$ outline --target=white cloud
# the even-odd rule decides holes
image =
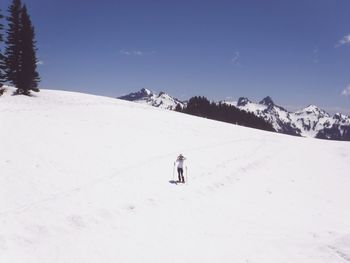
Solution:
[[[350,44],[350,35],[348,35],[344,36],[341,40],[340,39],[336,45],[336,47],[339,47],[343,45],[347,45]]]
[[[129,51],[124,50],[120,50],[120,54],[126,55],[130,55],[133,54]]]
[[[239,64],[240,66],[240,61],[239,63],[240,57],[240,52],[236,51],[233,56],[231,60],[231,63],[238,66]]]
[[[44,61],[40,60],[36,62],[36,65],[44,65]]]
[[[156,53],[155,51],[147,52],[146,52],[139,50],[125,50],[123,49],[119,51],[120,53],[120,54],[128,56],[140,56],[151,55]]]
[[[133,51],[133,52],[134,55],[141,56],[145,54],[141,51],[137,50],[138,51]]]
[[[342,91],[342,95],[346,96],[350,96],[350,85],[349,85]]]

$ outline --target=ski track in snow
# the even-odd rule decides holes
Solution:
[[[51,201],[61,197],[66,197],[73,194],[77,193],[97,184],[104,183],[110,180],[117,179],[121,175],[126,173],[134,169],[138,169],[149,165],[160,160],[176,156],[178,152],[173,152],[161,155],[150,158],[131,166],[126,167],[116,172],[109,176],[101,177],[95,180],[84,185],[81,185],[68,190],[53,194],[46,198],[41,199],[37,201],[21,205],[13,209],[4,211],[0,211],[0,215],[5,215],[9,213],[16,213],[24,212],[28,209],[32,208]],[[264,143],[261,143],[257,148],[253,149],[252,153],[240,156],[224,160],[213,168],[216,168],[200,175],[201,176],[205,176],[205,174],[211,175],[212,174],[220,174],[220,170],[225,169],[223,170],[230,169],[229,164],[231,164],[242,159],[252,158],[252,154],[258,150],[263,147]],[[244,143],[251,140],[231,140],[219,144],[202,146],[201,147],[189,148],[185,149],[185,152],[191,152],[195,154],[203,150],[209,150],[214,148],[225,147],[231,144]],[[256,168],[262,161],[257,160],[244,165],[244,166],[236,168],[236,170],[231,172],[231,174],[246,173],[250,169]],[[206,188],[211,191],[215,188],[219,188],[225,185],[223,182],[219,181],[220,182],[215,182],[210,185]],[[228,176],[220,180],[225,180],[232,183],[234,179],[232,176]],[[270,155],[269,156],[265,156],[261,159],[265,160],[271,157]]]

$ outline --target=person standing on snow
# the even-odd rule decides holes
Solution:
[[[185,183],[183,172],[184,166],[184,162],[186,159],[181,153],[177,158],[175,162],[174,163],[174,167],[177,163],[177,169],[179,182],[181,183]]]

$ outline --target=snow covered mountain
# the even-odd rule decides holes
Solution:
[[[304,109],[294,112],[289,112],[284,108],[275,104],[271,98],[268,96],[258,103],[251,102],[248,98],[241,97],[237,102],[233,102],[225,101],[225,103],[235,106],[242,110],[253,113],[257,116],[262,118],[271,123],[277,132],[296,136],[311,137],[335,140],[350,140],[350,117],[343,114],[337,114],[331,116],[323,110],[314,105],[310,105]],[[174,110],[179,103],[182,108],[187,102],[182,102],[163,92],[156,94],[146,89],[141,90],[118,98],[125,100],[167,109]]]
[[[282,263],[347,263],[350,257],[350,230],[349,193],[350,143],[307,139],[253,129],[110,98],[77,93],[41,89],[34,97],[13,96],[7,91],[0,99],[0,262],[13,263],[32,263],[161,262]],[[173,162],[180,152],[187,157],[187,184],[172,184],[176,171]]]
[[[163,92],[161,92],[158,94],[154,93],[147,89],[141,89],[140,91],[131,93],[130,94],[119,97],[117,98],[120,99],[129,101],[138,102],[136,103],[146,104],[157,107],[172,110],[174,110],[178,104],[182,107],[183,107],[183,102],[179,101],[178,99],[174,98]]]
[[[280,106],[276,105],[270,97],[267,97],[258,103],[251,102],[249,99],[241,97],[237,102],[225,102],[248,112],[251,112],[258,116],[263,118],[271,123],[277,132],[299,136],[338,140],[350,140],[350,117],[342,114],[338,114],[331,116],[323,110],[314,105],[310,105],[302,110],[295,112],[290,112]]]

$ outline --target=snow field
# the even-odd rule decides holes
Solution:
[[[294,137],[227,124],[119,100],[70,92],[44,90],[34,98],[4,95],[0,100],[0,185],[0,262],[85,262],[270,262],[350,262],[350,224],[349,193],[350,143]],[[168,182],[173,179],[173,162],[180,152],[188,158],[188,185],[175,185]]]

